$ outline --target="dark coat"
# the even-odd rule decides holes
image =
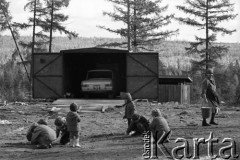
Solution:
[[[70,136],[69,132],[67,128],[67,124],[65,121],[61,127],[57,126],[56,127],[56,135],[58,139],[59,136],[61,132],[61,135],[60,144],[64,145],[68,143],[70,140]]]
[[[132,131],[134,131],[138,134],[142,134],[143,132],[148,130],[149,126],[149,122],[145,117],[141,116],[140,117],[138,120],[134,121],[133,120],[127,130],[127,134],[128,134]]]
[[[125,116],[123,117],[128,118],[132,118],[132,116],[136,111],[135,107],[136,109],[134,102],[132,101],[128,101],[125,107]]]
[[[80,117],[77,112],[74,112],[70,111],[67,115],[66,119],[67,125],[68,132],[69,131],[80,131],[80,122],[79,124],[80,120],[81,122]]]
[[[206,96],[207,100],[211,102],[212,104],[212,105],[216,106],[216,107],[220,105],[220,102],[218,94],[217,94],[215,81],[216,80],[212,79],[205,78],[202,84],[202,91],[203,93],[201,94],[206,94]]]
[[[48,144],[51,144],[55,139],[56,141],[56,134],[54,130],[48,126],[46,125],[37,125],[34,129],[31,135],[31,144],[50,145]]]
[[[206,92],[206,96],[209,101],[215,106],[219,106],[220,104],[219,97],[216,91],[216,86],[214,80],[213,82],[209,80]]]
[[[59,136],[61,131],[62,135],[63,134],[66,132],[68,132],[67,127],[67,122],[66,123],[65,121],[61,127],[57,126],[56,127],[56,133],[57,139]]]

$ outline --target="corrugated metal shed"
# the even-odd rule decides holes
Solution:
[[[109,69],[117,73],[118,78],[118,88],[117,95],[121,92],[130,92],[134,98],[139,98],[158,99],[158,79],[158,53],[130,53],[126,50],[99,48],[94,47],[92,48],[87,48],[63,50],[58,53],[35,53],[33,56],[33,77],[34,81],[33,86],[33,98],[62,98],[65,94],[70,92],[76,98],[82,98],[81,91],[81,81],[86,79],[87,71],[95,69]]]

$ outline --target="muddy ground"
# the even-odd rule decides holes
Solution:
[[[134,160],[143,159],[143,137],[130,137],[125,134],[127,123],[122,119],[124,112],[124,108],[120,107],[116,108],[109,108],[103,113],[99,112],[91,113],[84,113],[80,114],[82,120],[81,125],[82,129],[80,139],[81,148],[72,148],[68,146],[63,146],[56,143],[52,149],[36,149],[36,145],[29,145],[25,136],[27,130],[31,123],[45,117],[49,116],[48,125],[55,129],[53,122],[56,115],[54,114],[50,116],[49,111],[52,107],[51,103],[42,102],[40,103],[18,104],[9,104],[5,106],[0,106],[0,159],[31,159],[68,160],[73,160],[77,159],[86,160],[98,160],[102,159],[107,160]],[[145,103],[137,103],[137,112],[150,120],[150,114],[152,109],[158,107],[163,113],[166,118],[173,133],[169,143],[164,144],[170,152],[175,147],[182,145],[184,143],[177,143],[174,141],[178,138],[185,138],[190,144],[190,153],[193,153],[193,138],[208,138],[210,133],[213,132],[213,137],[219,139],[219,142],[214,144],[213,150],[214,154],[218,154],[218,152],[221,148],[230,144],[231,143],[222,143],[223,138],[233,138],[236,143],[236,148],[237,154],[240,154],[240,106],[222,106],[221,110],[216,119],[219,124],[218,126],[202,127],[201,124],[201,113],[200,111],[201,105],[180,105],[172,103],[157,105],[152,105]],[[201,159],[211,159],[207,157],[207,144],[200,144],[200,155]],[[158,159],[168,159],[158,150]],[[229,154],[229,149],[228,151],[224,154]],[[230,158],[234,160],[238,158]]]

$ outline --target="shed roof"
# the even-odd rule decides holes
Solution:
[[[62,50],[59,52],[64,53],[128,53],[128,50],[114,49],[104,48],[93,47],[89,48],[84,48],[76,49]]]
[[[159,78],[159,84],[171,84],[186,83],[192,83],[192,79],[190,77],[186,76],[180,76],[164,75],[160,75]]]

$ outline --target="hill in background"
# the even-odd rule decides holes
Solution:
[[[174,66],[188,63],[191,59],[192,58],[186,55],[185,47],[189,47],[189,42],[185,41],[165,41],[159,45],[154,47],[154,51],[159,53],[161,59],[165,62],[165,66],[173,65]],[[83,48],[94,47],[101,44],[109,42],[119,42],[123,41],[123,39],[117,38],[102,38],[94,37],[90,38],[82,37],[74,38],[70,40],[66,37],[55,37],[53,41],[53,52],[58,52],[61,50],[72,49]],[[15,48],[15,46],[11,36],[1,36],[0,39],[0,64],[4,64],[8,59],[10,59],[13,52]],[[229,51],[223,59],[226,63],[230,62],[235,59],[239,59],[240,55],[240,44],[238,43],[218,43],[224,45],[229,46]],[[31,41],[31,37],[29,36],[24,36],[26,37],[21,37],[21,40],[27,41]]]

